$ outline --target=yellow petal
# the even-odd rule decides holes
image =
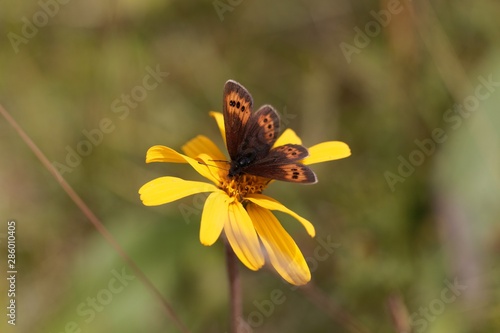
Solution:
[[[223,115],[222,113],[214,111],[210,111],[209,114],[212,118],[214,118],[217,123],[218,126],[222,136],[225,145],[227,145],[226,142],[225,125]]]
[[[215,191],[208,196],[205,203],[201,219],[200,234],[200,241],[203,245],[210,246],[218,239],[220,235],[228,217],[228,210],[229,198],[225,192],[221,191]]]
[[[334,160],[341,159],[350,156],[351,152],[349,146],[343,142],[337,141],[331,141],[318,144],[308,148],[310,155],[303,160],[303,164],[309,165],[311,164]]]
[[[217,160],[226,160],[225,156],[220,150],[215,143],[205,136],[199,135],[192,139],[185,144],[182,149],[186,155],[192,158],[196,158],[201,154],[205,154],[210,155],[212,159]]]
[[[315,229],[313,225],[309,221],[290,210],[280,203],[274,199],[264,195],[260,194],[249,194],[244,198],[258,205],[263,208],[271,210],[277,210],[288,214],[296,218],[300,222],[301,222],[310,236],[313,237],[315,236]]]
[[[221,160],[215,160],[210,156],[206,154],[201,154],[197,157],[200,162],[208,167],[207,171],[210,173],[213,178],[218,180],[218,183],[221,183],[223,179],[227,178],[229,167],[229,163]]]
[[[170,148],[161,145],[157,145],[148,149],[146,156],[146,163],[156,162],[179,163],[187,163],[187,161],[178,153],[174,150]]]
[[[225,222],[224,230],[227,238],[232,248],[237,256],[243,264],[252,270],[257,270],[262,267],[264,263],[264,259],[257,234],[252,222],[248,214],[241,203],[236,200],[228,205],[228,217]]]
[[[301,139],[297,135],[292,129],[288,128],[281,134],[273,146],[273,148],[275,147],[282,146],[288,144],[297,144],[301,145],[302,143]]]
[[[209,192],[218,191],[217,187],[211,184],[202,182],[192,181],[188,181],[175,177],[160,177],[149,182],[142,186],[139,190],[140,197],[144,205],[149,206],[155,206],[171,202],[196,193]]]
[[[292,238],[281,225],[277,219],[269,210],[250,203],[246,208],[250,217],[252,220],[259,236],[269,256],[270,262],[279,274],[288,282],[295,285],[304,285],[312,278],[306,262],[300,250]]]
[[[157,162],[188,163],[201,175],[215,183],[219,184],[221,179],[214,176],[210,169],[211,167],[205,163],[200,163],[199,161],[185,155],[179,153],[169,147],[157,145],[150,148],[147,153],[146,158],[146,163]]]

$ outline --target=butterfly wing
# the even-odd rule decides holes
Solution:
[[[309,154],[306,148],[300,145],[289,144],[272,149],[266,157],[245,168],[246,173],[258,176],[284,181],[307,184],[312,184],[317,182],[317,178],[314,172],[309,167],[297,162],[308,156]]]
[[[223,110],[227,147],[231,160],[231,167],[229,171],[229,176],[234,176],[244,173],[279,180],[300,183],[313,183],[317,181],[316,176],[310,168],[298,162],[309,155],[306,148],[300,145],[285,145],[271,149],[279,134],[279,116],[272,106],[264,105],[259,110],[252,114],[253,100],[249,92],[242,85],[229,79],[224,86],[223,103]]]
[[[231,160],[235,160],[238,155],[238,149],[241,145],[246,131],[246,125],[252,113],[253,100],[249,92],[241,85],[233,80],[230,80],[225,83],[223,95],[223,112],[226,137],[226,144]]]
[[[243,154],[246,152],[252,151],[255,156],[255,162],[267,156],[278,136],[280,124],[279,115],[273,107],[269,105],[264,105],[251,115],[246,127],[241,144],[238,148],[238,153]]]

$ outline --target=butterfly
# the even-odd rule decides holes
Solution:
[[[253,112],[253,99],[247,89],[237,82],[230,80],[225,83],[223,94],[223,112],[226,136],[226,144],[230,159],[229,177],[234,178],[246,174],[284,181],[307,184],[317,183],[317,178],[314,172],[308,167],[299,162],[309,155],[308,150],[300,144],[288,144],[272,148],[279,135],[280,127],[280,118],[276,110],[270,105],[263,105],[257,111]]]

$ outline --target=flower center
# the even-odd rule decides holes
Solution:
[[[270,180],[266,178],[250,175],[243,174],[243,175],[236,176],[231,178],[225,177],[222,183],[219,187],[226,192],[229,196],[234,198],[240,202],[246,195],[256,193],[260,194],[265,188],[268,184]]]

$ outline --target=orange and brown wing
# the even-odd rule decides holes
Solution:
[[[291,163],[293,164],[275,165],[261,165],[257,168],[249,167],[245,172],[256,176],[283,181],[306,184],[313,184],[317,182],[317,178],[315,174],[309,167],[299,163]]]
[[[226,143],[229,155],[233,161],[236,157],[238,152],[238,148],[241,144],[244,137],[246,126],[250,117],[252,112],[253,102],[252,96],[250,94],[243,86],[232,80],[230,80],[225,83],[223,95],[223,112],[226,136]]]
[[[309,167],[297,162],[309,156],[307,149],[300,145],[291,144],[273,148],[265,158],[246,168],[245,172],[253,175],[284,181],[307,184],[312,184],[317,182],[317,178],[314,172]]]
[[[251,115],[250,119],[248,121],[242,141],[241,146],[237,148],[241,152],[245,152],[251,150],[255,152],[255,158],[257,161],[267,156],[271,149],[279,134],[280,124],[279,115],[273,107],[269,105],[264,105]]]

